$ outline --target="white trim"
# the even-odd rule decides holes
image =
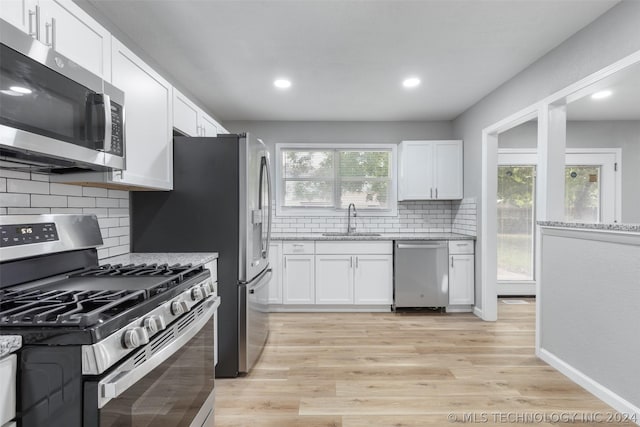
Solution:
[[[487,242],[487,238],[492,239],[487,234],[491,222],[495,222],[497,210],[487,207],[488,196],[488,190],[497,187],[490,184],[493,176],[497,181],[497,141],[493,141],[497,134],[519,125],[539,116],[539,111],[555,102],[574,97],[578,98],[588,92],[587,88],[612,75],[640,63],[640,50],[639,50],[590,75],[491,125],[482,130],[482,166],[481,219],[479,241],[482,249],[479,262],[481,271],[479,284],[481,291],[483,305],[482,310],[478,310],[484,320],[497,320],[497,295],[495,291],[495,277],[491,279],[489,269],[494,272],[497,267],[497,246],[494,238],[493,242]],[[536,304],[536,331],[539,331],[539,304]],[[539,338],[536,333],[536,348],[539,348]],[[495,304],[487,305],[491,299],[495,300]],[[539,295],[539,283],[537,283],[537,295]],[[535,271],[539,276],[539,268]],[[486,216],[490,212],[491,216]]]
[[[540,349],[535,353],[538,357],[579,385],[589,392],[609,405],[622,414],[635,415],[637,425],[640,425],[640,407],[636,406],[601,384],[545,349]]]
[[[364,143],[360,144],[348,143],[277,143],[275,146],[275,158],[274,162],[275,174],[275,182],[274,186],[276,211],[275,215],[279,217],[297,217],[301,216],[310,217],[345,217],[347,209],[323,208],[283,208],[281,203],[283,194],[281,185],[282,177],[281,151],[284,149],[330,149],[372,151],[378,150],[391,152],[390,169],[391,167],[391,183],[389,195],[389,209],[384,210],[380,209],[358,209],[359,212],[369,217],[397,217],[398,213],[398,184],[397,161],[397,152],[398,146],[395,144],[386,144]]]
[[[475,305],[473,308],[473,314],[478,317],[478,318],[483,319],[483,316],[482,309],[481,309]]]

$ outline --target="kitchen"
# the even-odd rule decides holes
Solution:
[[[171,148],[174,134],[209,137],[230,132],[245,132],[264,141],[272,166],[270,171],[274,190],[272,224],[264,218],[251,218],[252,224],[271,224],[274,238],[269,246],[269,258],[275,285],[270,286],[270,310],[275,311],[304,311],[313,313],[275,313],[271,318],[286,323],[285,319],[320,319],[318,324],[308,323],[309,334],[322,323],[322,319],[352,319],[346,311],[390,311],[395,247],[393,241],[407,238],[423,240],[427,237],[456,237],[472,244],[469,248],[474,252],[456,255],[467,261],[463,283],[471,284],[471,291],[460,295],[462,303],[450,305],[447,301],[447,311],[474,312],[447,315],[469,316],[481,325],[487,324],[477,319],[492,320],[493,310],[498,310],[497,299],[490,296],[491,286],[491,248],[490,207],[482,183],[484,178],[482,131],[515,113],[631,55],[630,63],[638,49],[638,38],[632,23],[639,10],[632,2],[593,2],[593,9],[571,20],[558,14],[556,25],[562,28],[546,46],[536,45],[539,50],[508,72],[503,68],[503,75],[481,75],[485,85],[483,90],[466,87],[462,90],[451,90],[452,86],[432,82],[435,76],[423,76],[423,82],[412,91],[401,87],[383,88],[353,96],[340,89],[322,89],[314,94],[312,102],[298,98],[303,80],[293,77],[290,89],[272,88],[270,79],[279,77],[283,70],[267,69],[266,83],[259,87],[252,83],[224,83],[225,76],[237,74],[241,80],[249,59],[244,57],[229,61],[234,52],[246,52],[241,37],[225,37],[225,26],[216,25],[214,58],[218,68],[211,74],[228,86],[230,90],[204,88],[213,77],[203,77],[198,68],[183,66],[195,60],[191,49],[175,48],[170,62],[162,62],[163,52],[175,45],[178,36],[166,31],[173,16],[196,19],[188,7],[166,4],[167,10],[141,1],[128,6],[129,16],[121,16],[116,1],[110,9],[107,3],[39,2],[40,13],[28,7],[3,7],[14,3],[3,1],[2,18],[29,34],[38,19],[41,39],[48,44],[56,44],[59,52],[124,92],[127,166],[125,170],[53,175],[19,171],[3,167],[0,182],[3,215],[92,214],[97,216],[104,243],[96,252],[99,260],[134,252],[151,252],[136,248],[136,203],[148,195],[171,194],[161,190],[180,189],[174,171],[174,153]],[[363,181],[361,171],[341,169],[355,146],[361,150],[375,148],[389,153],[390,159],[376,173],[377,191],[367,193],[367,200],[358,199],[358,192],[350,192],[351,199],[339,200],[338,194],[348,194],[334,183],[328,191],[287,198],[281,196],[297,194],[282,191],[282,186],[311,181],[311,177],[295,175],[295,167],[304,164],[301,160],[287,167],[276,167],[287,151],[301,159],[305,151],[336,159],[333,169],[317,170],[324,182],[343,183]],[[462,193],[440,200],[426,181],[434,179],[427,167],[416,170],[422,193],[410,200],[400,183],[393,195],[394,179],[402,181],[402,168],[419,155],[426,155],[436,141],[446,141],[451,145],[460,144],[458,160],[463,165],[456,171],[456,162],[448,163],[446,184],[456,181],[450,177],[459,177],[459,188]],[[231,396],[224,396],[225,386],[231,392],[256,381],[251,376],[267,372],[259,368],[242,379],[216,381],[216,422],[232,424],[242,422],[232,407],[224,417],[225,404],[230,404]],[[248,3],[235,9],[224,2],[210,7],[228,22],[238,22],[239,16],[258,20],[266,14],[277,15],[283,10],[258,2],[259,15]],[[291,21],[286,25],[269,30],[282,37],[305,23],[316,32],[324,21],[340,26],[330,17],[337,11],[315,5],[318,16]],[[638,403],[632,395],[616,393],[616,385],[602,386],[607,381],[600,380],[596,383],[610,391],[606,397],[598,396],[623,414],[637,412]],[[384,99],[397,108],[422,104],[445,111],[445,100],[450,100],[451,113],[422,111],[418,116],[382,113],[379,99]],[[329,53],[322,46],[333,46],[354,36],[349,33],[318,40],[294,52],[306,59],[305,51]],[[356,78],[344,87],[357,87],[358,78],[380,79],[374,69],[357,73],[342,69],[345,77]],[[234,105],[231,100],[254,100],[243,114],[223,110],[225,104]],[[366,279],[357,280],[358,269],[367,256],[375,267]],[[362,283],[381,282],[378,294],[368,297],[362,294]],[[323,233],[344,233],[350,225],[358,233],[374,233],[382,236],[322,236]],[[256,59],[269,65],[268,50],[255,48]],[[420,98],[420,90],[444,89],[440,96]],[[363,25],[355,10],[337,5],[355,22]],[[568,65],[575,54],[587,58],[578,69]],[[330,215],[319,213],[318,202],[337,207]],[[349,64],[369,64],[367,57],[357,57],[340,60]],[[541,184],[552,197],[558,198],[550,179],[546,185],[541,174]],[[605,47],[606,53],[591,51],[593,36]],[[224,283],[219,277],[220,311],[225,306]],[[414,141],[423,141],[413,147],[415,156],[400,157]],[[539,13],[539,19],[549,14],[531,5],[526,13]],[[374,201],[378,207],[386,202],[389,212],[372,212]],[[346,416],[336,421],[334,412],[331,422],[354,423],[358,421]],[[91,48],[74,46],[74,38],[93,44]],[[389,10],[382,6],[373,16],[380,20]],[[477,13],[496,14],[485,4],[477,9]],[[286,338],[286,329],[275,337],[273,327],[270,341]],[[303,202],[314,202],[317,207],[301,212]],[[563,220],[555,214],[538,216],[542,220]],[[148,26],[140,24],[140,16],[151,16]],[[323,188],[322,179],[315,179],[313,189]],[[348,208],[348,201],[357,205],[356,216]],[[197,252],[222,252],[222,246]],[[299,416],[315,411],[301,406]],[[468,25],[470,17],[459,16],[461,24]],[[549,153],[550,172],[557,164]],[[160,252],[183,252],[187,249],[164,249]],[[324,98],[335,91],[333,104]],[[467,99],[455,99],[458,93],[466,93]],[[222,324],[218,322],[218,334],[223,337]],[[386,178],[392,183],[382,192]],[[500,13],[517,13],[516,7]],[[630,291],[628,301],[633,301],[635,291]],[[367,49],[350,51],[365,55]],[[309,61],[311,67],[319,67],[319,62]],[[565,13],[577,15],[569,6]],[[625,168],[633,169],[633,163],[625,163]],[[533,30],[527,40],[533,44]],[[563,71],[556,74],[552,70],[558,67]],[[53,25],[57,30],[54,43]],[[448,64],[446,56],[439,61]],[[266,15],[274,21],[278,16]],[[153,189],[161,192],[138,191]],[[258,57],[258,51],[268,57]],[[267,373],[277,376],[277,370]],[[332,266],[317,269],[318,265]],[[487,45],[498,44],[497,39]],[[181,75],[180,68],[188,69]],[[434,318],[424,315],[426,321]]]

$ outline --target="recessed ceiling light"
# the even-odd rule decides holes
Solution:
[[[612,93],[612,91],[608,90],[601,90],[603,91],[596,92],[591,95],[591,98],[595,100],[602,99],[609,97]]]
[[[421,82],[419,78],[415,77],[411,77],[406,79],[402,83],[405,88],[412,88],[417,87],[420,83]]]
[[[23,94],[28,94],[32,93],[32,90],[29,89],[24,87],[18,86],[11,86],[9,89],[15,92]]]
[[[278,79],[274,81],[274,86],[281,89],[285,89],[291,87],[291,81],[287,79]]]

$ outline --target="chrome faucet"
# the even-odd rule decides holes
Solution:
[[[350,203],[348,207],[348,217],[347,234],[354,232],[355,232],[356,226],[354,225],[352,228],[351,223],[351,209],[353,206],[353,218],[357,217],[357,211],[354,203]],[[355,224],[355,220],[354,223]]]

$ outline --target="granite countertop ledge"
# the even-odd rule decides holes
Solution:
[[[18,335],[5,335],[0,337],[0,359],[18,350],[22,347],[22,337]]]
[[[191,253],[131,253],[108,258],[100,260],[100,265],[111,264],[167,264],[171,265],[178,264],[190,264],[197,265],[206,263],[214,260],[218,258],[218,253],[196,252]]]
[[[572,222],[550,221],[538,221],[537,224],[544,227],[555,227],[562,228],[583,229],[608,231],[631,232],[640,232],[640,224],[609,223],[580,223]]]
[[[379,241],[402,240],[476,240],[475,236],[453,233],[436,232],[432,233],[382,233],[378,236],[325,236],[320,233],[274,233],[271,240],[286,241]]]

